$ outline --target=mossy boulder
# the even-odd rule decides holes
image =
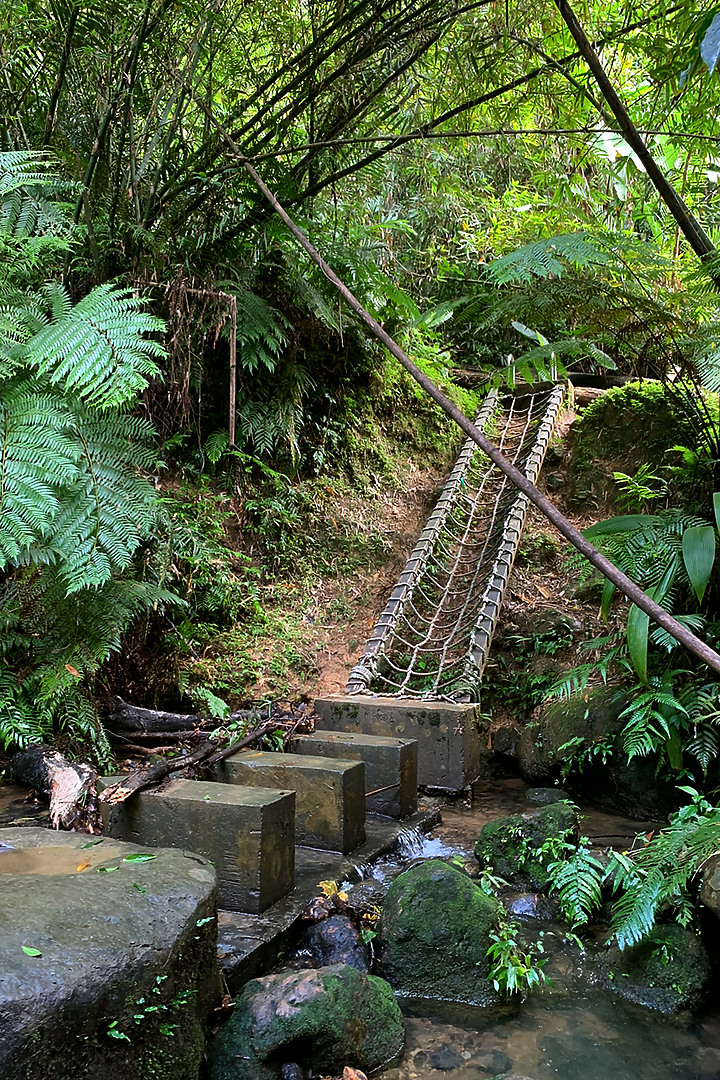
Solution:
[[[494,873],[519,890],[540,891],[547,887],[549,879],[546,867],[560,852],[562,840],[577,836],[577,816],[572,806],[564,802],[557,802],[539,809],[497,820],[484,826],[475,845],[475,853],[481,868],[491,868]]]
[[[254,980],[245,985],[230,1019],[216,1039],[211,1052],[210,1080],[281,1080],[283,1064],[292,1062],[302,1067],[337,1074],[346,1066],[371,1072],[393,1061],[401,1054],[404,1044],[404,1021],[390,986],[382,979],[367,975],[350,966],[332,965],[318,969],[282,972]]]
[[[675,806],[673,786],[658,777],[656,756],[629,759],[623,751],[619,737],[627,720],[621,715],[628,704],[628,699],[622,690],[616,687],[599,686],[565,700],[550,702],[541,707],[532,723],[523,730],[516,742],[515,754],[523,779],[533,785],[559,779],[569,759],[601,745],[612,753],[606,762],[599,756],[583,763],[581,772],[575,770],[563,781],[572,794],[577,789],[584,802],[591,801],[630,814],[663,815]]]
[[[550,702],[542,707],[534,721],[524,729],[517,743],[516,754],[522,776],[528,783],[537,784],[557,777],[564,762],[574,752],[585,750],[608,739],[614,739],[624,726],[620,716],[628,701],[616,689],[602,686],[564,700]],[[566,744],[578,739],[572,748]]]
[[[669,1014],[696,1007],[700,1004],[711,973],[710,959],[700,937],[691,930],[675,924],[657,927],[650,936],[634,946],[621,950],[616,946],[609,947],[599,964],[599,982],[607,989],[625,999],[652,1009]]]
[[[433,998],[485,1005],[495,1000],[496,995],[489,976],[490,965],[486,953],[491,942],[490,933],[496,927],[499,903],[482,891],[468,875],[440,860],[433,859],[414,866],[399,876],[390,886],[383,910],[380,933],[380,952],[383,975],[398,992],[407,997]]]
[[[580,419],[573,425],[568,470],[568,501],[575,506],[602,506],[612,511],[616,490],[613,471],[622,471],[632,476],[642,464],[648,463],[655,468],[667,464],[667,453],[674,445],[695,446],[696,437],[677,397],[659,382],[648,380],[613,388],[598,398],[584,410]]]

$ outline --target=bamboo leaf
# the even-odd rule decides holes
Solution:
[[[637,514],[638,515],[623,515],[599,522],[583,531],[583,535],[588,538],[622,532],[629,532],[644,527],[657,525],[660,520],[657,516]]]
[[[715,529],[710,526],[695,526],[685,530],[682,539],[682,550],[685,566],[690,580],[699,602],[702,602],[712,571],[715,559]]]

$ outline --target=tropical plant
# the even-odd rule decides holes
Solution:
[[[6,256],[0,264],[0,619],[3,627],[2,738],[5,746],[49,734],[54,721],[77,737],[93,736],[105,758],[109,753],[85,682],[112,650],[119,648],[122,633],[139,611],[171,599],[170,594],[129,576],[136,551],[155,520],[155,495],[143,474],[155,461],[151,429],[144,420],[126,411],[157,369],[155,362],[163,350],[154,337],[163,325],[143,311],[141,302],[127,291],[100,285],[75,304],[60,284],[45,278],[59,255],[69,253],[72,226],[53,197],[58,186],[42,156],[21,152],[0,155],[0,248]]]

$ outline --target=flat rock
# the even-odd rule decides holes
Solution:
[[[213,867],[203,857],[173,849],[144,849],[123,842],[33,828],[0,829],[0,1079],[5,1080],[86,1080],[110,1074],[128,1080],[197,1080],[204,1044],[203,1025],[219,998],[216,954],[216,879]],[[132,857],[147,851],[154,858],[134,862]]]

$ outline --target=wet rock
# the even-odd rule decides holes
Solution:
[[[633,946],[621,951],[617,946],[610,947],[599,961],[599,982],[605,988],[627,1000],[667,1014],[698,1006],[711,973],[711,964],[703,943],[697,934],[676,924],[657,927],[650,937]]]
[[[0,829],[0,1077],[15,1080],[74,1080],[111,1075],[133,1080],[197,1080],[204,1048],[204,1026],[220,997],[216,952],[216,875],[209,861],[181,850],[155,849],[147,862],[125,861],[144,849],[116,841],[97,842],[82,834],[64,834],[36,828]]]
[[[619,717],[626,704],[625,700],[616,690],[600,687],[585,694],[561,701],[554,701],[542,708],[537,719],[523,731],[517,746],[517,759],[524,779],[529,783],[543,782],[558,775],[560,767],[570,753],[570,749],[563,749],[571,739],[581,739],[581,749],[587,748],[609,736],[615,737],[625,724]]]
[[[356,927],[348,917],[341,915],[334,915],[311,926],[307,931],[305,937],[312,960],[319,968],[335,964],[347,964],[363,972],[369,972],[369,961],[368,950],[361,942],[359,933]]]
[[[507,1054],[497,1049],[483,1052],[479,1055],[472,1055],[472,1065],[493,1076],[504,1075],[511,1070],[512,1064],[511,1060]]]
[[[481,868],[492,868],[493,873],[502,878],[515,888],[525,891],[540,891],[550,883],[545,865],[554,859],[549,851],[544,855],[538,853],[541,848],[549,842],[568,836],[573,837],[577,830],[577,818],[574,809],[566,803],[560,802],[522,814],[514,815],[489,823],[483,827],[475,846],[475,853]]]
[[[568,794],[562,789],[558,787],[536,787],[532,788],[528,788],[525,794],[528,801],[540,805],[549,805],[553,803],[563,801],[569,798]]]
[[[539,919],[545,921],[557,920],[561,915],[559,902],[551,897],[546,897],[539,893],[517,893],[504,898],[504,906],[510,915]]]
[[[380,954],[383,974],[404,996],[438,998],[483,1005],[495,1000],[486,952],[490,942],[489,934],[495,928],[499,907],[498,902],[484,893],[466,874],[439,860],[433,859],[413,867],[395,879],[387,894],[380,927]]]
[[[281,1080],[280,1062],[291,1058],[301,1068],[323,1069],[336,1076],[345,1065],[371,1072],[392,1061],[401,1053],[404,1043],[404,1021],[391,989],[384,980],[364,974],[349,966],[335,965],[318,969],[282,972],[249,982],[238,999],[232,1016],[215,1041],[211,1051],[211,1080]]]
[[[700,898],[702,903],[716,918],[720,919],[720,855],[713,855],[705,862],[702,872]]]
[[[429,1058],[429,1064],[430,1068],[441,1071],[449,1071],[460,1067],[465,1064],[465,1061],[459,1052],[447,1044],[445,1044],[433,1051]]]

